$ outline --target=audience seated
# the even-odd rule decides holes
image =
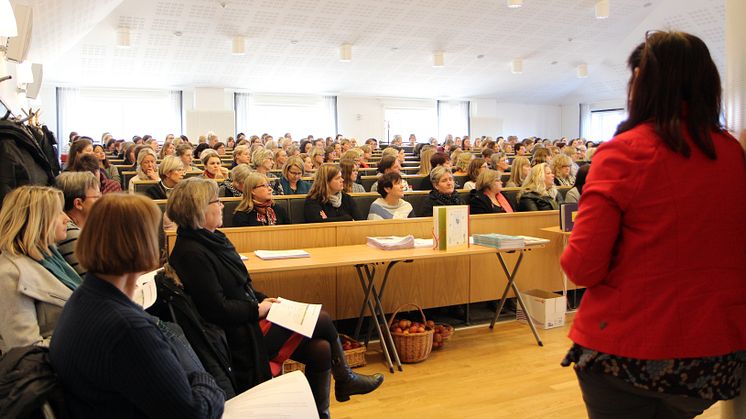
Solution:
[[[313,184],[308,194],[304,204],[304,217],[306,223],[317,222],[352,221],[357,215],[357,209],[355,203],[348,194],[343,191],[344,184],[341,173],[338,167],[334,165],[325,164],[317,170]]]
[[[571,158],[564,154],[559,154],[552,159],[551,166],[552,171],[555,177],[554,180],[555,185],[560,186],[573,186],[576,177],[571,174],[572,164],[574,163]]]
[[[401,175],[401,164],[398,159],[397,155],[389,155],[381,158],[378,164],[377,169],[379,176],[390,173],[396,173]],[[402,178],[401,180],[404,191],[408,191],[412,190],[406,180]],[[378,192],[377,182],[376,180],[371,187],[370,192]]]
[[[121,178],[117,167],[113,165],[109,162],[105,152],[103,146],[99,144],[93,146],[93,152],[99,161],[99,168],[103,171],[106,178],[113,181],[121,186]]]
[[[184,289],[192,298],[202,318],[224,328],[232,357],[232,363],[238,391],[243,391],[271,378],[273,374],[269,365],[270,356],[281,364],[286,353],[290,353],[290,357],[306,365],[305,373],[312,390],[320,417],[329,418],[330,370],[335,379],[335,394],[338,401],[347,401],[350,395],[367,393],[377,388],[383,381],[383,375],[364,376],[356,374],[348,367],[338,335],[329,315],[322,311],[312,337],[307,338],[266,322],[265,318],[272,304],[278,300],[270,298],[253,288],[251,279],[242,260],[232,244],[219,229],[222,223],[222,206],[217,199],[217,185],[198,178],[190,178],[178,185],[167,205],[167,213],[179,226],[176,242],[169,260],[184,285]],[[340,194],[342,185],[341,175],[335,166],[322,166],[318,175],[331,175]]]
[[[229,176],[228,169],[222,166],[222,161],[216,151],[210,148],[207,148],[201,153],[200,158],[205,168],[202,174],[203,178],[215,180],[221,182]]]
[[[64,196],[64,211],[69,218],[67,225],[65,238],[57,243],[58,249],[66,261],[78,274],[82,279],[85,275],[86,271],[78,262],[75,251],[77,240],[91,210],[93,206],[102,195],[98,180],[91,172],[64,172],[56,178],[56,187],[62,191]]]
[[[420,165],[417,174],[425,175],[429,175],[430,171],[432,167],[430,162],[431,156],[437,152],[436,148],[428,145],[424,145],[421,149],[420,156]]]
[[[156,162],[157,160],[157,156],[154,150],[149,147],[142,147],[137,155],[137,175],[130,180],[128,187],[129,193],[134,193],[134,181],[140,180],[144,181],[153,180],[159,181],[160,179],[158,175]]]
[[[192,154],[194,150],[191,144],[183,142],[177,146],[176,150],[175,155],[180,158],[183,164],[186,171],[193,172],[197,172],[201,170],[193,164]]]
[[[502,173],[509,172],[510,168],[506,154],[502,152],[496,152],[491,155],[489,160],[491,163],[492,169]]]
[[[252,164],[256,172],[264,175],[267,177],[275,195],[283,195],[284,191],[280,182],[276,175],[270,172],[275,164],[273,151],[266,148],[262,148],[255,151],[252,155]]]
[[[230,177],[220,184],[219,189],[219,197],[241,197],[243,194],[244,186],[244,182],[251,172],[249,165],[244,163],[242,163],[233,167],[233,168],[230,172]]]
[[[65,392],[65,403],[72,417],[84,418],[105,417],[145,418],[150,417],[221,418],[225,396],[212,377],[204,369],[187,343],[167,334],[156,319],[145,313],[142,307],[132,300],[138,276],[157,267],[159,251],[157,233],[161,213],[150,199],[137,195],[110,195],[101,199],[93,209],[78,244],[78,257],[88,273],[84,282],[70,298],[59,319],[58,330],[50,348],[50,359]],[[124,231],[130,231],[138,240],[110,240]]]
[[[244,191],[241,202],[236,209],[233,218],[233,225],[237,227],[244,226],[263,226],[289,224],[290,222],[288,215],[284,208],[276,205],[272,198],[272,189],[265,175],[257,172],[248,173],[248,175],[243,183],[244,187]]]
[[[368,220],[393,219],[401,219],[414,217],[413,208],[411,204],[403,199],[404,195],[404,191],[401,176],[395,172],[391,172],[381,176],[377,184],[377,189],[381,197],[375,200],[370,207],[368,216]]]
[[[299,194],[303,195],[309,192],[311,185],[301,178],[305,175],[306,162],[304,162],[304,158],[300,156],[294,156],[289,158],[282,168],[282,176],[280,180],[281,185],[285,194],[292,195]]]
[[[442,165],[434,168],[430,174],[430,178],[433,188],[430,192],[427,199],[424,204],[420,216],[432,216],[434,206],[463,205],[463,201],[455,190],[455,184],[453,176],[447,167]]]
[[[472,190],[475,188],[476,182],[479,175],[482,171],[489,169],[488,164],[483,158],[479,157],[471,159],[471,160],[467,169],[467,174],[469,180],[464,183],[464,188],[462,189]]]
[[[431,171],[428,175],[423,181],[420,188],[422,190],[427,190],[425,191],[433,190],[433,186],[432,182],[430,178],[430,173],[437,167],[441,166],[447,168],[450,172],[451,168],[451,159],[446,153],[438,151],[432,155],[430,159]]]
[[[541,163],[532,168],[518,195],[519,202],[518,207],[518,211],[534,211],[557,210],[562,201],[562,197],[558,192],[554,183],[554,175],[547,163]]]
[[[113,180],[107,178],[104,171],[100,168],[100,164],[98,158],[91,154],[85,154],[77,157],[75,164],[71,167],[71,171],[92,173],[99,181],[101,193],[104,194],[121,191],[121,185]]]
[[[565,194],[564,202],[571,203],[578,203],[582,194],[582,190],[585,183],[591,164],[585,164],[578,169],[577,175],[575,178],[575,182],[572,188]]]
[[[251,156],[249,147],[246,145],[238,145],[233,151],[233,159],[232,168],[240,164],[247,164],[247,165],[251,163]]]
[[[518,156],[513,159],[511,169],[511,173],[509,181],[507,182],[506,187],[512,188],[521,187],[528,176],[531,170],[530,162],[527,157]]]
[[[81,282],[81,278],[65,260],[54,244],[65,239],[68,219],[63,210],[64,200],[62,192],[54,188],[38,186],[21,186],[7,193],[0,211],[0,351],[6,353],[10,348],[31,345],[48,346],[63,306],[74,290]]]
[[[455,168],[454,166],[455,171],[453,172],[454,176],[464,176],[468,175],[468,168],[471,162],[474,157],[474,155],[470,153],[461,153],[456,160]]]
[[[501,174],[497,171],[488,169],[481,172],[478,177],[474,189],[470,190],[469,198],[470,214],[479,214],[513,212],[512,207],[508,200],[501,192]]]
[[[72,168],[74,167],[79,157],[86,154],[93,154],[93,149],[92,140],[88,137],[78,137],[70,146],[68,152],[67,159],[65,167],[65,171],[73,170]]]
[[[358,178],[358,167],[353,160],[342,159],[339,163],[340,170],[342,174],[344,186],[342,190],[346,193],[364,193],[366,192],[363,186],[357,182]]]
[[[179,183],[183,179],[185,171],[181,159],[173,155],[168,155],[162,160],[158,169],[159,176],[161,180],[156,185],[152,186],[145,191],[145,194],[154,199],[167,199],[175,185]]]

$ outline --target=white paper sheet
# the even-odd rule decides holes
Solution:
[[[312,335],[320,313],[322,304],[310,304],[298,302],[278,297],[281,302],[272,305],[267,316],[267,320],[273,323],[303,335],[310,338]]]
[[[284,259],[297,258],[301,258],[310,257],[309,253],[303,250],[277,250],[273,251],[269,250],[257,250],[253,253],[258,257],[263,260]]]
[[[225,407],[222,419],[242,419],[246,418],[259,419],[298,419],[319,418],[310,387],[304,375],[299,371],[293,371],[263,383],[244,392],[227,401]]]

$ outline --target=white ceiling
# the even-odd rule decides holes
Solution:
[[[20,0],[11,2],[34,5],[34,24],[30,60],[44,63],[45,84],[85,86],[172,88],[199,86],[227,87],[255,92],[299,93],[437,98],[495,98],[501,101],[554,104],[624,99],[627,80],[626,57],[648,29],[672,28],[694,33],[705,39],[718,65],[724,62],[725,0],[611,0],[611,18],[602,20],[594,19],[594,0],[525,0],[522,9],[508,9],[504,0],[225,0],[223,8],[218,0]],[[130,28],[132,48],[116,48],[116,30],[121,26]],[[231,56],[231,39],[237,35],[246,36],[246,56]],[[339,46],[347,41],[353,45],[353,62],[339,62]],[[432,68],[432,52],[444,50],[445,68]],[[523,58],[523,74],[511,74],[508,63],[515,58]],[[575,66],[587,62],[591,76],[585,79],[576,79]]]

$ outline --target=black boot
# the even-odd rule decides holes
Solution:
[[[311,388],[317,408],[320,419],[329,419],[330,417],[329,409],[330,399],[330,391],[331,377],[329,369],[321,372],[306,372],[305,375]]]
[[[380,386],[384,379],[383,375],[379,373],[372,375],[363,375],[353,372],[347,364],[341,342],[338,338],[335,342],[330,342],[331,346],[332,364],[332,371],[335,381],[335,396],[337,401],[342,402],[349,400],[351,395],[360,394],[366,394],[373,391]]]

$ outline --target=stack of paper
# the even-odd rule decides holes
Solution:
[[[411,234],[406,236],[367,237],[367,243],[369,246],[385,250],[392,250],[414,248],[415,246],[415,239]]]
[[[519,236],[512,236],[493,233],[494,234],[478,234],[474,235],[474,244],[479,245],[501,249],[506,249],[523,248],[525,245],[525,240]]]
[[[261,259],[265,260],[282,259],[297,258],[301,258],[310,257],[309,253],[303,250],[279,250],[275,251],[265,250],[254,250],[255,255]]]
[[[264,382],[240,394],[226,402],[222,419],[257,418],[318,418],[315,402],[309,385],[304,375],[299,371],[295,371]]]
[[[542,238],[535,237],[529,236],[516,236],[523,239],[526,246],[539,245],[547,244],[550,243],[550,240]]]

